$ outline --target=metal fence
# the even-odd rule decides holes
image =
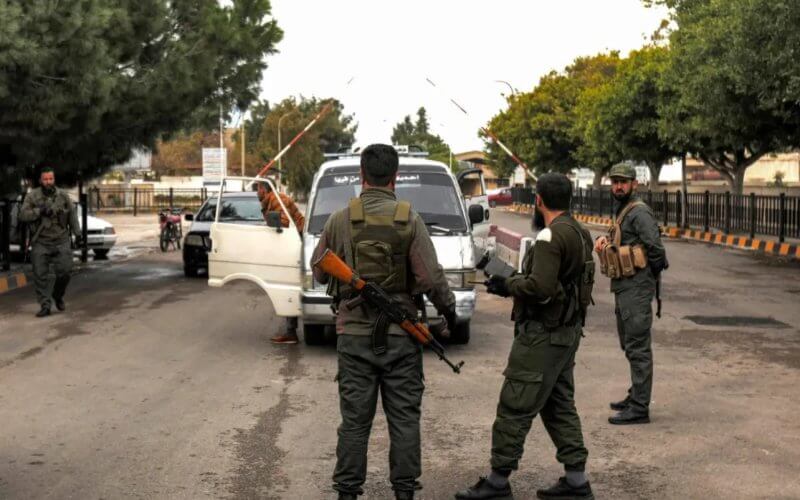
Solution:
[[[121,188],[113,186],[94,186],[88,189],[88,204],[91,212],[106,211],[132,211],[135,216],[141,211],[146,212],[153,212],[170,208],[180,208],[192,210],[198,209],[208,197],[208,192],[206,188],[191,189],[171,188],[167,189],[137,188]]]
[[[786,238],[800,238],[800,197],[782,194],[775,196],[750,194],[740,195],[729,193],[691,193],[685,195],[686,211],[685,225],[682,220],[684,197],[681,191],[665,191],[643,191],[638,194],[651,208],[662,225],[669,225],[701,229],[705,231],[717,230],[729,234],[749,234],[751,239],[758,235],[777,236],[782,243]],[[573,192],[573,210],[580,214],[612,217],[614,210],[614,199],[610,191],[606,189],[580,188]],[[512,188],[513,203],[529,205],[534,203],[534,194],[531,188]]]

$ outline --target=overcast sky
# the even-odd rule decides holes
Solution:
[[[407,114],[413,115],[421,105],[428,110],[432,129],[458,152],[483,148],[476,131],[505,105],[508,86],[494,80],[505,80],[520,92],[533,89],[540,77],[553,69],[561,70],[576,57],[617,49],[624,54],[643,45],[667,13],[661,9],[646,9],[639,0],[502,0],[488,1],[458,0],[338,0],[272,0],[272,11],[285,35],[278,48],[281,52],[269,58],[262,85],[262,97],[274,104],[289,95],[338,97],[358,122],[357,144],[390,141],[392,127]],[[451,96],[470,112],[466,117],[445,98]],[[426,82],[426,76],[438,84],[439,92]]]

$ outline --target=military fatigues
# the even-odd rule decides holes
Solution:
[[[80,238],[80,227],[78,223],[76,210],[73,203],[65,191],[56,188],[52,195],[45,194],[41,188],[35,188],[25,197],[19,217],[22,221],[31,224],[32,251],[31,256],[34,275],[34,284],[38,302],[44,308],[50,309],[52,299],[58,301],[62,299],[69,281],[73,262],[70,238],[70,232]],[[49,276],[51,264],[55,273],[55,281],[50,283]],[[53,212],[48,216],[46,212]]]
[[[627,398],[629,408],[636,414],[645,415],[649,413],[653,376],[653,358],[651,346],[651,329],[653,317],[652,304],[656,290],[656,275],[666,267],[666,253],[660,238],[659,226],[651,209],[634,195],[628,202],[638,204],[626,213],[621,222],[621,245],[642,245],[646,251],[648,266],[638,270],[633,277],[611,279],[611,290],[615,295],[615,311],[620,344],[630,364],[631,374],[631,383]],[[627,204],[618,204],[616,215],[620,214]]]
[[[591,235],[568,214],[563,214],[538,234],[534,245],[524,258],[522,273],[506,280],[507,287],[514,300],[515,337],[511,349],[492,431],[491,467],[504,473],[517,469],[527,434],[536,415],[540,414],[545,427],[557,449],[556,458],[569,470],[584,471],[588,453],[583,442],[580,420],[575,406],[573,371],[576,353],[582,334],[582,323],[579,315],[568,318],[567,310],[572,310],[565,290],[582,272],[584,260],[591,257]]]
[[[397,325],[391,325],[388,330],[385,354],[376,354],[373,348],[373,329],[378,313],[367,307],[357,307],[353,310],[339,309],[336,322],[340,408],[342,421],[338,431],[337,462],[333,476],[334,488],[343,493],[361,494],[366,475],[367,447],[379,391],[387,418],[390,437],[390,479],[395,491],[413,491],[421,471],[420,440],[420,410],[423,391],[422,348]],[[363,191],[359,203],[332,214],[326,224],[313,257],[317,259],[329,248],[363,276],[370,271],[370,263],[353,265],[357,245],[380,246],[381,242],[393,240],[392,268],[404,270],[401,287],[396,280],[385,287],[387,292],[413,315],[417,311],[412,296],[424,292],[440,312],[451,310],[456,299],[450,290],[424,223],[416,213],[403,210],[390,189],[371,188]],[[315,268],[315,279],[321,283],[328,283],[329,277]],[[347,300],[348,290],[338,289],[331,292]]]

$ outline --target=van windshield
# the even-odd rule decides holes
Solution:
[[[466,224],[461,203],[451,177],[442,173],[420,172],[401,173],[397,176],[396,192],[398,199],[410,201],[413,210],[422,217],[426,224],[433,225],[456,232],[466,232]],[[316,234],[321,233],[327,220],[332,213],[347,206],[350,199],[359,196],[361,192],[361,179],[359,173],[353,174],[332,174],[321,177],[318,183],[316,195],[309,223],[309,232]]]

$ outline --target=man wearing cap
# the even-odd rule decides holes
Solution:
[[[600,257],[602,272],[611,278],[611,290],[615,296],[615,312],[620,344],[630,365],[631,385],[624,400],[610,403],[611,409],[618,412],[608,420],[613,425],[648,424],[653,376],[653,359],[651,347],[652,305],[661,271],[668,267],[665,250],[660,238],[660,230],[653,212],[636,194],[637,183],[635,167],[627,164],[617,164],[610,171],[612,194],[616,201],[615,222],[607,236],[599,237],[595,243],[595,250]]]

